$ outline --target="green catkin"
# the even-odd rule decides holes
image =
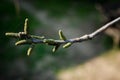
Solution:
[[[24,26],[24,30],[25,34],[28,34],[28,27],[27,22],[28,24],[28,18],[26,18],[25,21]]]
[[[31,53],[35,45],[33,44],[31,44],[27,51],[27,55],[28,57]]]
[[[59,36],[61,40],[66,40],[66,38],[63,33],[62,30],[59,30]]]
[[[6,32],[8,33],[5,33],[6,36],[18,37],[18,33]]]
[[[18,45],[27,44],[31,44],[32,42],[32,40],[21,40],[19,41],[18,41],[14,44],[17,46]]]
[[[73,43],[70,42],[66,43],[64,46],[63,44],[63,48],[67,48],[71,46],[72,44]]]
[[[17,41],[15,44],[16,46],[19,45],[26,43],[27,43],[27,40],[19,40],[21,41]]]
[[[56,50],[58,49],[60,45],[57,45],[53,47],[52,52],[58,51]]]

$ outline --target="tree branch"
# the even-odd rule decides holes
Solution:
[[[102,32],[112,25],[120,20],[120,17],[117,18],[103,26],[90,34],[87,34],[77,38],[69,39],[66,38],[61,30],[59,30],[59,35],[60,39],[57,40],[53,39],[47,39],[43,36],[37,36],[28,34],[28,29],[27,25],[28,19],[26,18],[24,26],[24,32],[20,32],[16,33],[10,32],[5,33],[6,36],[10,36],[13,37],[21,39],[14,44],[17,45],[30,44],[30,46],[27,52],[27,54],[28,56],[31,52],[35,44],[47,44],[53,46],[54,46],[53,51],[54,52],[61,46],[59,45],[63,45],[63,48],[66,48],[70,46],[74,43],[80,42],[88,40],[90,40],[96,36],[100,33]]]

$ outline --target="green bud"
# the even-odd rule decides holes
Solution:
[[[21,41],[17,41],[15,44],[17,47],[17,45],[28,44],[32,43],[32,41],[30,40],[19,40]]]
[[[35,45],[33,44],[31,44],[27,51],[27,52],[28,57],[31,53]]]
[[[19,37],[18,33],[15,33],[9,32],[4,34],[7,36],[18,37]]]
[[[63,44],[63,48],[67,48],[71,46],[72,44],[73,43],[70,42],[66,43],[64,46]]]
[[[54,52],[58,49],[60,45],[57,45],[53,47],[52,52]]]
[[[28,32],[28,28],[27,21],[28,23],[28,18],[26,18],[25,20],[24,27],[24,31],[26,35]]]
[[[66,40],[66,38],[63,33],[62,30],[59,30],[59,36],[61,40]]]

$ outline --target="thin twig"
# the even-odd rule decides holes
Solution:
[[[69,42],[73,43],[80,42],[92,39],[93,38],[98,35],[98,34],[102,32],[108,28],[112,25],[120,20],[120,17],[119,17],[114,20],[106,24],[100,28],[90,34],[82,35],[84,36],[76,38],[70,39],[68,39],[64,41],[65,40],[55,40],[55,43],[58,44],[64,44]],[[33,43],[45,43],[41,40],[36,39],[38,40],[34,39],[33,39]]]
[[[31,45],[29,49],[28,48],[28,53],[26,54],[30,54],[30,53],[32,49],[33,43],[34,45],[37,44],[47,44],[53,46],[54,46],[53,51],[54,53],[60,46],[61,45],[63,44],[63,48],[66,48],[70,46],[74,43],[85,41],[90,40],[96,36],[101,33],[109,27],[120,20],[120,17],[117,18],[103,26],[90,34],[87,34],[80,37],[71,39],[67,39],[61,30],[59,30],[59,33],[58,31],[60,39],[59,40],[51,39],[47,39],[43,36],[39,36],[33,35],[28,34],[28,29],[27,25],[28,19],[26,18],[24,26],[24,32],[12,33],[14,32],[4,34],[7,36],[15,37],[16,39],[16,37],[22,40],[17,41],[15,44],[16,45],[30,44]]]

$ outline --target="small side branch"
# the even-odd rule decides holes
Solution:
[[[54,46],[53,50],[51,51],[55,52],[62,44],[63,46],[63,48],[67,48],[69,47],[74,43],[85,41],[90,40],[96,36],[100,33],[102,32],[112,25],[120,20],[120,17],[117,18],[103,26],[90,34],[87,34],[80,37],[71,39],[67,39],[61,30],[59,30],[58,35],[59,33],[59,38],[61,38],[57,40],[53,39],[47,39],[43,36],[39,36],[27,34],[29,33],[28,31],[28,27],[27,25],[28,19],[25,20],[24,28],[24,32],[20,32],[16,33],[10,32],[5,33],[6,36],[9,36],[21,39],[14,44],[16,45],[20,45],[29,44],[30,46],[27,52],[27,56],[28,55],[30,54],[32,50],[36,43],[37,44],[45,44],[49,45]]]

